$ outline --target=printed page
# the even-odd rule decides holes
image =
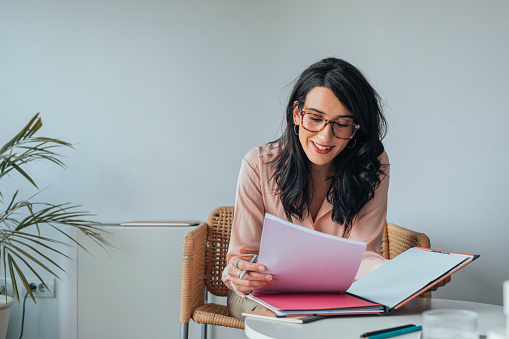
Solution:
[[[367,275],[358,280],[349,288],[348,292],[363,298],[382,304],[391,308],[397,305],[430,283],[446,273],[452,270],[461,263],[472,257],[468,255],[422,250],[411,248]]]
[[[266,213],[264,222],[258,262],[266,266],[266,273],[271,273],[274,278],[274,283],[268,287],[256,290],[256,292],[342,292],[347,290],[351,285],[359,268],[366,246],[364,242],[355,241],[334,236],[296,225]]]

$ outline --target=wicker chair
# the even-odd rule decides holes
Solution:
[[[207,324],[225,326],[244,330],[244,322],[230,315],[226,306],[207,302],[207,291],[217,296],[227,297],[228,289],[221,280],[222,271],[226,265],[226,259],[234,210],[232,206],[216,208],[210,215],[207,223],[203,223],[186,234],[183,243],[182,280],[181,290],[180,327],[181,339],[188,338],[188,326],[191,318],[197,323],[202,324],[202,338],[207,339]],[[425,234],[415,232],[393,224],[387,224],[384,230],[381,253],[386,259],[391,259],[408,249],[415,246],[430,248],[429,238]],[[430,297],[430,292],[426,292],[422,296]]]

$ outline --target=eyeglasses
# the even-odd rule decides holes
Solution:
[[[345,140],[349,140],[353,138],[356,132],[360,127],[360,125],[352,123],[348,121],[342,119],[334,121],[327,119],[320,115],[312,111],[300,110],[301,120],[301,126],[306,130],[310,132],[319,132],[323,130],[327,124],[331,125],[332,132],[335,137],[339,139]]]

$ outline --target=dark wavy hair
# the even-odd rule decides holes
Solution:
[[[353,114],[355,122],[361,126],[349,144],[333,161],[334,168],[332,176],[327,179],[331,182],[327,198],[333,206],[332,218],[336,223],[344,225],[344,238],[349,236],[355,217],[366,203],[373,198],[376,189],[380,183],[384,165],[380,163],[379,157],[384,151],[382,140],[386,133],[387,125],[383,114],[380,96],[357,68],[343,60],[335,58],[326,58],[312,65],[303,72],[296,82],[291,93],[286,110],[286,126],[281,137],[273,142],[282,144],[282,151],[271,163],[274,169],[273,179],[275,179],[286,216],[290,220],[292,216],[302,220],[304,213],[308,212],[311,200],[311,165],[294,130],[293,110],[295,101],[304,104],[308,92],[315,87],[320,86],[330,89],[346,108]]]

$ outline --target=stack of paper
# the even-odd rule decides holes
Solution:
[[[360,265],[366,247],[366,243],[347,239],[327,234],[296,225],[266,213],[263,227],[258,262],[266,267],[265,273],[271,273],[275,280],[273,284],[255,292],[335,292],[347,290],[353,282]]]

